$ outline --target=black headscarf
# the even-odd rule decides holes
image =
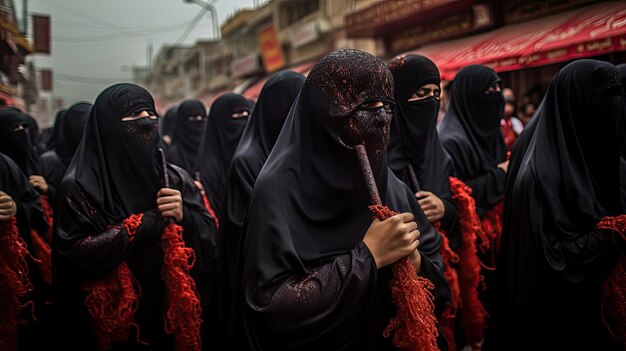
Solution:
[[[222,310],[220,316],[221,321],[220,325],[228,325],[229,319],[235,311],[227,310],[231,307],[229,303],[234,288],[230,283],[236,273],[236,258],[241,230],[253,187],[257,177],[276,141],[291,107],[305,81],[305,76],[292,71],[282,71],[270,77],[259,94],[258,102],[247,124],[233,157],[227,177],[225,197],[225,214],[221,223],[219,239],[220,251],[219,259],[221,304]],[[236,334],[237,327],[231,327],[231,340]],[[230,349],[236,349],[231,345]]]
[[[27,176],[40,174],[38,166],[38,156],[34,147],[31,141],[31,134],[30,130],[32,122],[28,117],[19,110],[15,108],[10,107],[8,108],[0,108],[0,151],[13,160]],[[22,129],[15,131],[16,128],[20,128],[21,125]]]
[[[407,173],[407,168],[410,164],[414,170],[421,189],[412,189],[413,191],[426,190],[435,193],[438,197],[445,196],[449,197],[450,193],[448,178],[451,174],[452,165],[440,142],[436,127],[440,103],[439,99],[432,97],[417,101],[407,101],[417,89],[427,84],[433,84],[440,85],[440,79],[439,72],[435,64],[428,58],[418,55],[400,56],[388,65],[394,77],[394,88],[396,104],[396,109],[391,128],[391,137],[388,151],[389,165],[396,175],[408,185],[413,187]]]
[[[479,215],[484,214],[487,210],[500,201],[504,185],[505,174],[496,167],[506,159],[506,146],[500,128],[500,122],[504,109],[504,98],[501,92],[485,94],[489,88],[501,80],[493,69],[480,65],[471,65],[460,70],[454,80],[451,91],[448,110],[438,129],[443,147],[452,159],[454,175],[472,187]],[[472,183],[471,181],[489,172],[493,172],[491,181]]]
[[[594,60],[578,60],[568,65],[557,74],[535,116],[533,128],[524,141],[525,145],[513,150],[524,154],[514,155],[515,159],[521,158],[521,162],[511,163],[510,175],[514,175],[505,197],[504,225],[493,293],[495,301],[490,314],[494,317],[492,340],[487,339],[485,346],[491,345],[494,350],[500,349],[514,339],[521,342],[520,347],[535,345],[537,340],[545,340],[547,348],[618,350],[600,317],[600,295],[602,282],[614,267],[620,247],[618,235],[593,229],[602,217],[623,214],[625,210],[620,202],[620,182],[624,182],[625,174],[620,174],[617,126],[620,106],[623,93],[615,67],[608,63]]]
[[[158,130],[157,121],[145,118],[127,122],[121,122],[122,117],[129,116],[144,111],[150,111],[154,116],[154,100],[148,91],[141,87],[130,83],[120,83],[107,88],[98,96],[89,115],[82,140],[68,169],[64,182],[69,179],[77,184],[112,223],[118,223],[130,214],[143,212],[154,207],[157,193],[161,186],[160,168],[157,156]]]
[[[389,316],[374,316],[377,304],[392,304],[384,296],[374,302],[373,297],[377,289],[376,270],[368,266],[362,271],[367,256],[354,255],[346,262],[339,260],[335,267],[321,271],[315,269],[358,250],[362,239],[372,221],[367,188],[359,173],[355,152],[342,142],[335,126],[350,123],[349,116],[356,108],[369,101],[393,101],[392,77],[384,62],[364,52],[350,49],[333,52],[318,62],[311,72],[291,109],[278,139],[255,184],[242,234],[241,257],[245,330],[254,349],[339,349],[376,348],[369,338],[382,339],[379,329],[367,333],[367,318],[377,319],[372,325],[387,323]],[[420,241],[424,252],[439,249],[440,239],[430,226],[409,189],[392,174],[387,165],[384,151],[372,166],[382,201],[396,211],[413,211],[421,231]],[[282,296],[275,290],[292,277],[307,277],[319,283],[300,300],[298,296]],[[382,274],[377,283],[388,291],[387,278]],[[351,284],[341,281],[358,274],[359,279]],[[328,286],[334,287],[330,297],[321,292]],[[292,300],[297,299],[285,311],[283,305]]]
[[[172,139],[174,136],[176,123],[178,111],[177,113],[177,107],[170,107],[166,112],[159,122],[159,132],[162,137],[166,135],[170,136]]]
[[[196,158],[202,138],[202,134],[206,124],[206,109],[204,104],[200,100],[187,100],[180,104],[176,111],[176,121],[173,133],[172,143],[168,151],[168,161],[181,167],[190,173],[194,171],[194,162]],[[196,119],[192,117],[202,116],[202,119]]]
[[[61,130],[65,115],[67,111],[67,108],[63,108],[57,112],[52,133],[47,143],[47,149],[52,150],[56,149],[60,136]]]
[[[61,126],[60,138],[57,143],[56,152],[66,165],[69,165],[77,149],[82,138],[86,123],[90,112],[93,105],[85,102],[80,102],[72,105],[64,115],[64,120]]]
[[[214,209],[220,219],[222,214],[222,202],[225,191],[226,175],[232,158],[247,122],[248,117],[233,118],[234,113],[250,112],[249,101],[241,95],[233,93],[228,93],[221,96],[214,101],[211,107],[195,163],[196,169],[200,174],[201,180]]]
[[[260,93],[254,110],[247,124],[234,154],[228,176],[227,189],[227,215],[230,220],[238,224],[239,228],[242,224],[255,180],[272,149],[276,141],[291,107],[306,79],[303,75],[292,71],[284,71],[275,74],[268,79]]]

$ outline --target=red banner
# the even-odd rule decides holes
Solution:
[[[270,25],[258,31],[257,36],[262,57],[266,72],[269,73],[279,70],[285,66],[285,62],[283,57],[281,48],[274,25]]]
[[[50,16],[46,15],[32,15],[33,27],[34,53],[43,53],[50,54]]]
[[[53,86],[52,79],[52,70],[48,69],[43,69],[39,72],[41,72],[40,89],[43,91],[52,91],[52,84]]]

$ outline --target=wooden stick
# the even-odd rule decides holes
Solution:
[[[167,164],[164,149],[160,147],[158,148],[160,155],[163,174],[163,185],[165,188],[169,188],[170,183],[169,179],[169,175],[167,169]],[[174,219],[172,218],[167,218],[166,221],[169,225],[170,224],[174,223]]]
[[[377,187],[373,173],[367,154],[364,144],[360,144],[354,147],[357,155],[358,162],[360,166],[369,194],[372,205],[382,205],[382,204]]]

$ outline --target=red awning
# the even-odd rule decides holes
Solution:
[[[443,79],[450,80],[462,67],[472,64],[485,64],[500,72],[550,64],[585,57],[595,56],[617,51],[626,51],[626,1],[611,1],[589,6],[552,16],[514,25],[506,26],[487,33],[426,46],[413,51],[431,58],[438,66]]]
[[[242,95],[248,99],[252,99],[256,100],[261,90],[265,83],[269,79],[270,75],[262,79],[245,90]],[[307,76],[310,71],[316,62],[317,61],[313,61],[288,69],[300,73]]]

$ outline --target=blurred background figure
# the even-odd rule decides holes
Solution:
[[[524,127],[523,123],[518,118],[513,115],[516,110],[516,101],[514,93],[511,88],[504,88],[502,92],[505,99],[505,106],[502,120],[501,121],[501,130],[508,150],[511,150],[514,143],[517,138],[521,133]]]

